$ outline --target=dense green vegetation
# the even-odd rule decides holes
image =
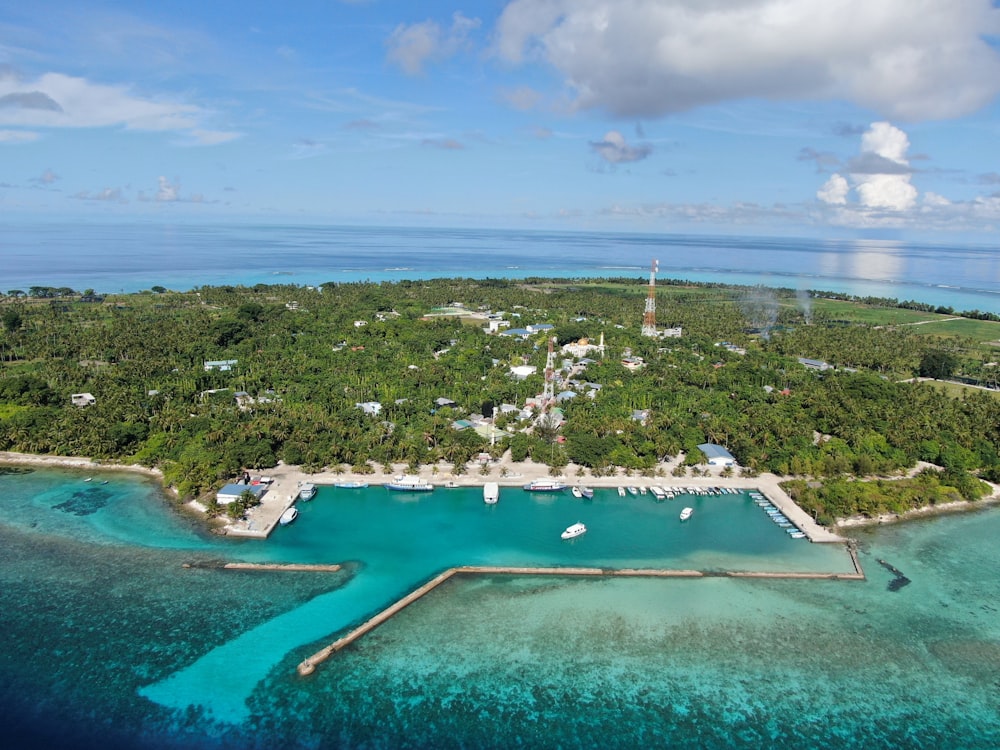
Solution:
[[[328,284],[318,289],[289,286],[223,287],[94,298],[10,295],[4,300],[0,338],[0,450],[89,456],[159,466],[182,495],[204,492],[246,468],[271,467],[279,460],[313,469],[446,462],[461,469],[480,452],[503,452],[560,467],[572,461],[600,474],[615,467],[651,473],[660,461],[685,452],[688,465],[700,463],[699,442],[725,445],[747,470],[822,478],[895,473],[925,459],[955,475],[1000,479],[1000,401],[984,390],[953,398],[931,384],[902,382],[922,372],[953,373],[989,385],[1000,324],[976,320],[976,326],[995,326],[985,337],[925,335],[922,325],[886,325],[868,310],[869,322],[845,322],[844,310],[803,303],[790,291],[664,284],[656,307],[659,324],[683,326],[682,339],[652,339],[639,334],[646,289],[642,280],[615,279],[602,282],[461,280]],[[521,405],[542,392],[548,337],[560,344],[605,335],[606,352],[555,388],[579,394],[560,403],[566,423],[521,421],[516,414],[500,414],[496,424],[509,432],[494,445],[471,429],[455,430],[454,421],[507,404]],[[551,322],[554,330],[522,339],[485,334],[486,321],[466,315],[427,315],[455,302],[467,310],[501,310],[513,326]],[[511,365],[534,364],[538,371],[520,382],[511,377]],[[97,404],[82,409],[71,404],[70,394],[92,392]],[[809,370],[797,358],[823,359],[837,369]],[[644,366],[630,371],[621,362],[626,353],[643,359]],[[237,360],[232,369],[206,368],[206,361]],[[374,416],[357,407],[365,401],[382,404]],[[584,381],[601,385],[589,398]],[[643,422],[632,417],[637,410],[649,410]]]

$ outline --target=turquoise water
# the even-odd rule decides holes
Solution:
[[[493,576],[454,578],[326,663],[309,679],[296,676],[295,664],[350,626],[453,563],[652,566],[707,569],[850,571],[849,557],[839,548],[790,540],[744,497],[696,498],[691,522],[677,522],[678,504],[599,491],[592,503],[504,488],[499,506],[489,509],[473,489],[415,495],[322,488],[297,521],[264,543],[216,538],[170,507],[153,484],[139,477],[113,475],[105,486],[67,471],[0,476],[0,594],[2,745],[84,747],[549,747],[611,746],[748,747],[996,747],[1000,741],[1000,596],[997,509],[858,533],[868,582],[709,579],[584,579]],[[182,563],[214,559],[350,562],[340,574],[241,572],[182,567]],[[894,593],[880,557],[904,571],[912,582]],[[558,539],[559,531],[580,519],[589,533],[569,544]]]

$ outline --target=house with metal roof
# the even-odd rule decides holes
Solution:
[[[723,447],[715,444],[705,443],[697,446],[700,451],[705,455],[710,466],[734,466],[737,460]]]

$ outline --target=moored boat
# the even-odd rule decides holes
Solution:
[[[549,492],[565,490],[567,486],[565,483],[552,479],[537,479],[522,486],[525,491]]]
[[[582,499],[583,495],[582,491],[579,486],[574,486],[570,489],[573,496],[579,499]]]
[[[335,483],[335,488],[348,489],[363,489],[368,487],[368,483],[364,482],[353,481],[351,482],[343,482]]]
[[[315,496],[317,489],[315,485],[307,482],[304,482],[299,484],[298,498],[304,501],[310,500]]]
[[[620,486],[617,489],[619,496],[624,497],[626,494],[625,488]]]
[[[638,491],[637,487],[633,486],[627,486],[626,489],[629,494],[634,495],[638,495]]]
[[[584,524],[578,522],[566,528],[561,534],[561,538],[565,540],[574,538],[586,533],[587,529]]]
[[[681,512],[679,517],[682,522],[690,518],[693,513],[693,508],[689,507],[685,507]]]
[[[594,490],[589,487],[580,485],[579,489],[583,497],[588,499],[593,498],[594,494]]]
[[[392,482],[386,483],[385,487],[389,490],[411,492],[428,492],[433,490],[434,486],[421,477],[412,475],[397,475]]]
[[[483,491],[483,498],[485,503],[490,505],[498,503],[499,498],[499,486],[497,482],[488,482],[484,484]]]
[[[298,517],[298,510],[293,505],[283,512],[279,519],[279,525],[287,525],[293,522]]]

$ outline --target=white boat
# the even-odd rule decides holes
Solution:
[[[499,498],[499,486],[497,482],[488,482],[484,484],[483,491],[483,498],[485,503],[490,505],[498,503]]]
[[[689,507],[685,507],[681,512],[679,517],[682,522],[690,518],[693,513],[693,508]]]
[[[662,500],[665,498],[666,494],[665,490],[662,487],[655,485],[649,487],[649,490],[654,496],[657,500]]]
[[[624,497],[626,494],[625,488],[620,486],[617,489],[619,496]]]
[[[363,489],[368,487],[368,483],[356,481],[350,482],[343,482],[335,483],[335,488],[348,489]]]
[[[293,522],[298,517],[298,510],[293,505],[283,512],[279,519],[280,525],[287,525]]]
[[[552,479],[537,479],[522,486],[525,491],[538,491],[543,492],[560,491],[565,490],[567,486],[565,483]]]
[[[461,487],[456,481],[452,480],[447,480],[449,481],[444,482],[443,487],[447,489],[455,489]]]
[[[310,500],[315,496],[317,489],[315,485],[311,483],[305,482],[299,484],[298,498],[304,501]]]
[[[570,489],[573,496],[579,499],[583,499],[583,494],[579,486],[574,486]]]
[[[645,495],[649,492],[648,491],[647,487],[643,486],[639,486],[638,490],[641,495]]]
[[[407,475],[397,475],[393,481],[386,484],[385,487],[390,490],[412,492],[428,492],[433,490],[434,486],[419,476]]]
[[[589,499],[594,496],[594,491],[592,488],[585,486],[580,486],[579,489],[583,497]]]
[[[565,540],[574,538],[586,533],[587,529],[584,524],[579,522],[567,527],[561,535],[561,538]]]
[[[790,538],[795,539],[799,539],[806,538],[806,534],[801,531],[794,531],[789,534]]]
[[[633,486],[627,486],[626,489],[630,495],[638,495],[638,491],[637,487]]]

